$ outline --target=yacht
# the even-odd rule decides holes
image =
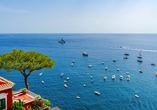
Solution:
[[[104,77],[104,80],[108,79],[106,78],[108,77]]]
[[[127,81],[131,80],[129,79],[131,78],[127,78]]]
[[[67,43],[62,39],[57,42],[61,43]]]
[[[120,76],[120,80],[124,79],[123,78],[123,76]]]
[[[84,51],[82,55],[84,56],[88,56],[89,55],[85,52]]]
[[[91,80],[92,83],[95,83],[93,82],[95,81]]]
[[[84,83],[84,88],[86,86]]]
[[[81,97],[77,96],[78,99]]]
[[[67,80],[69,80],[69,77],[67,77]]]
[[[140,60],[136,60],[139,62],[143,62],[143,60],[139,59]]]
[[[107,67],[104,69],[107,70]]]
[[[74,63],[74,61],[71,62]]]
[[[114,76],[113,74],[112,79],[115,79],[115,75]]]
[[[138,58],[142,58],[141,51],[140,52],[139,56],[136,57]]]
[[[157,73],[156,71],[156,75],[157,77]]]
[[[123,59],[128,59],[128,57],[123,57]]]
[[[92,65],[87,66],[90,68]]]
[[[61,77],[65,74],[63,73],[59,75],[61,76]]]
[[[38,75],[41,76],[43,74],[41,73]]]
[[[119,71],[119,68],[116,70]]]
[[[139,96],[137,95],[134,96],[137,98],[139,98]]]
[[[104,64],[104,62],[101,63]]]
[[[125,55],[129,55],[129,53],[125,53]]]
[[[65,83],[68,83],[66,82],[68,81],[64,80]]]
[[[44,83],[44,81],[41,82]]]
[[[129,74],[129,72],[126,72],[126,74]]]
[[[92,80],[92,75],[91,78]]]
[[[128,75],[128,78],[130,78],[130,75]]]
[[[114,60],[113,58],[113,62],[116,62],[115,58]]]
[[[141,73],[143,73],[143,71],[141,70],[138,71]]]
[[[64,84],[64,87],[67,88],[67,86],[68,85]]]
[[[157,64],[154,63],[152,63],[150,64],[155,66]]]
[[[95,91],[95,94],[99,95],[101,94],[97,91]]]
[[[73,63],[71,63],[71,66],[73,66]]]

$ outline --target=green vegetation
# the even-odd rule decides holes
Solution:
[[[35,100],[32,104],[32,109],[35,110],[42,110],[40,109],[44,108],[44,104],[42,100],[36,99]]]
[[[12,103],[11,110],[23,110],[25,108],[23,106],[24,102],[19,99],[19,102],[16,102]]]
[[[40,95],[36,95],[35,98],[36,99],[41,98],[41,96]]]
[[[45,106],[46,107],[51,105],[51,101],[47,100],[41,99],[43,102]]]
[[[16,94],[15,93],[15,91],[12,91],[12,95]]]
[[[21,92],[26,92],[27,90],[28,89],[25,88],[21,89]]]
[[[4,68],[7,72],[10,72],[11,70],[15,70],[19,72],[24,76],[26,88],[29,90],[29,87],[27,79],[29,75],[33,72],[36,72],[37,70],[44,69],[48,69],[53,67],[55,63],[55,61],[49,58],[45,55],[34,51],[24,52],[23,50],[19,50],[13,49],[14,50],[10,53],[6,53],[2,55],[0,55],[0,69]]]

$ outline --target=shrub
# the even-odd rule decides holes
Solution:
[[[41,99],[43,102],[45,106],[46,107],[51,105],[51,101],[47,100]]]
[[[32,108],[35,110],[39,110],[44,107],[44,104],[42,100],[36,99],[35,100],[32,104]]]
[[[28,89],[24,88],[20,90],[22,91],[23,92],[24,92]]]
[[[41,96],[40,95],[36,95],[35,98],[36,99],[41,98]]]
[[[16,102],[12,103],[11,110],[23,110],[24,109],[23,104],[24,102],[19,99],[19,102]]]
[[[12,91],[12,95],[16,94],[15,93],[15,91]]]

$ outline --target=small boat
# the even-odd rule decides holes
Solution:
[[[136,57],[138,58],[142,58],[141,51],[140,52],[139,56]]]
[[[125,55],[129,55],[129,53],[125,53]]]
[[[108,79],[106,78],[108,77],[104,77],[104,80]]]
[[[107,70],[107,67],[104,69]]]
[[[101,63],[104,64],[104,62]]]
[[[92,65],[87,66],[90,68]]]
[[[136,60],[139,62],[143,62],[143,60],[139,59],[141,60]]]
[[[67,86],[68,85],[64,84],[64,87],[67,88]]]
[[[122,46],[119,47],[122,48]]]
[[[92,83],[95,83],[93,82],[95,81],[91,80]]]
[[[57,42],[61,43],[67,43],[62,39]]]
[[[67,77],[67,80],[69,80],[69,77]]]
[[[127,78],[127,81],[131,80],[129,79],[131,78]]]
[[[91,78],[92,80],[92,75]]]
[[[123,59],[128,59],[128,57],[123,57]]]
[[[123,78],[123,76],[120,76],[120,80],[124,79]]]
[[[116,70],[119,71],[119,68]]]
[[[130,75],[128,75],[128,78],[130,78]]]
[[[86,74],[89,75],[89,73]]]
[[[81,97],[77,96],[78,99]]]
[[[65,83],[68,83],[66,82],[68,81],[64,80]]]
[[[88,56],[89,55],[85,52],[84,51],[82,55],[84,56]]]
[[[126,74],[129,74],[129,72],[126,72]]]
[[[71,63],[71,66],[73,66],[73,63]]]
[[[95,94],[99,95],[101,94],[97,91],[95,91]]]
[[[65,74],[63,73],[59,75],[61,76],[61,77]]]
[[[38,75],[41,76],[43,74],[41,73]]]
[[[154,63],[152,63],[150,64],[155,66],[157,64]]]
[[[139,96],[137,95],[134,96],[137,98],[139,98]]]
[[[115,79],[115,75],[114,76],[113,74],[112,79]]]
[[[84,88],[86,86],[84,83]]]
[[[44,81],[41,82],[44,83]]]
[[[156,71],[156,75],[157,77],[157,73]]]
[[[141,73],[143,73],[143,71],[141,70],[138,71]]]
[[[74,61],[71,62],[74,63]]]
[[[113,58],[113,62],[116,62],[115,58],[114,60]]]

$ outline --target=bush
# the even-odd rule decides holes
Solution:
[[[12,91],[12,95],[16,94],[15,93],[15,91]]]
[[[46,107],[51,105],[51,101],[47,100],[41,99],[43,102],[45,106]]]
[[[35,110],[39,110],[44,107],[44,104],[42,100],[36,99],[35,100],[32,104],[32,108]]]
[[[20,90],[22,91],[23,92],[24,92],[28,89],[24,88]]]
[[[19,102],[16,102],[12,103],[11,110],[23,110],[24,109],[23,104],[24,102],[19,99]]]
[[[35,98],[36,99],[41,98],[41,96],[40,95],[36,95]]]

